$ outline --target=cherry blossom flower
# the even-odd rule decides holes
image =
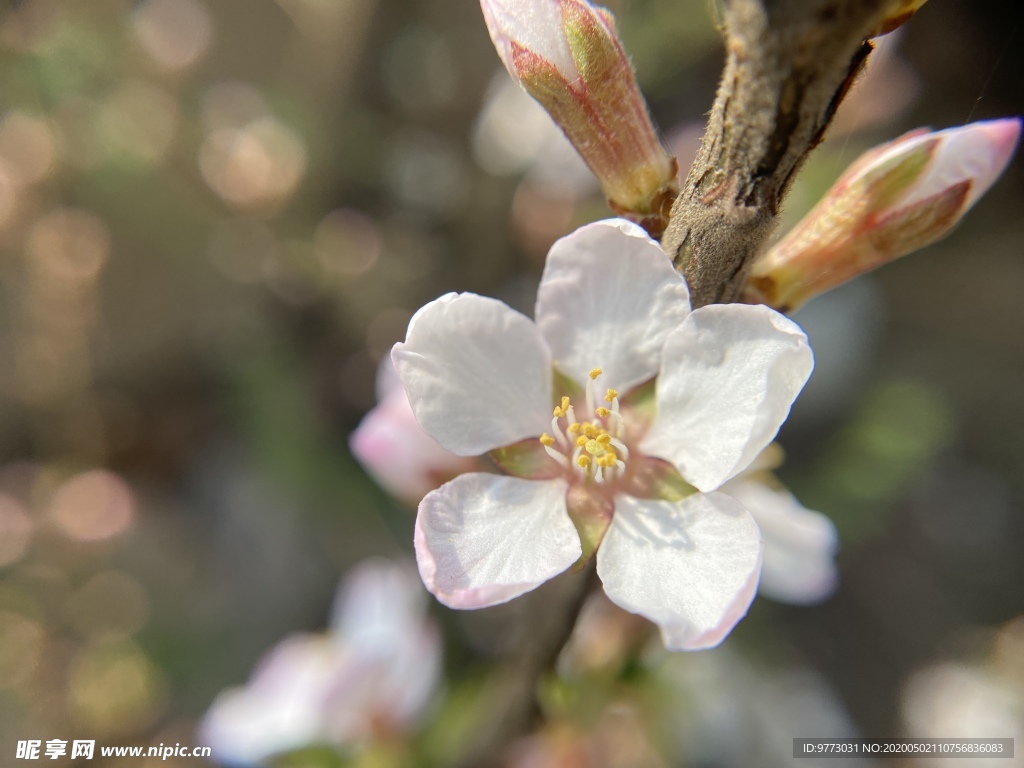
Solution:
[[[947,235],[999,177],[1014,154],[1020,134],[1021,119],[1011,118],[973,123],[937,132],[919,129],[864,154],[847,169],[819,203],[793,230],[753,265],[744,295],[745,302],[762,303],[787,311],[848,280],[934,242]]]
[[[763,542],[763,565],[758,590],[761,595],[780,602],[802,605],[819,603],[833,594],[838,578],[834,557],[838,542],[835,528],[825,515],[805,508],[770,472],[782,463],[782,450],[773,442],[745,471],[725,484],[721,490],[739,501],[752,515],[760,528]],[[389,357],[381,362],[378,384],[380,402],[367,415],[353,434],[350,443],[354,455],[381,486],[402,501],[415,505],[428,493],[461,473],[489,469],[489,463],[482,457],[461,457],[443,448],[420,428]]]
[[[392,357],[421,428],[447,450],[466,457],[488,453],[511,474],[467,473],[426,495],[419,507],[414,537],[420,573],[428,589],[449,607],[467,609],[499,604],[526,593],[596,551],[597,570],[611,601],[658,624],[667,648],[694,649],[715,646],[744,615],[755,592],[761,568],[761,539],[755,520],[737,501],[715,489],[744,470],[772,440],[813,368],[812,353],[799,326],[765,306],[717,305],[690,311],[686,285],[657,244],[638,227],[621,219],[587,225],[552,246],[539,290],[534,322],[499,301],[471,294],[448,294],[421,308],[410,322],[406,341],[395,346]]]
[[[277,754],[319,744],[354,747],[373,739],[411,730],[435,690],[440,676],[441,640],[436,628],[424,615],[423,592],[409,568],[383,560],[368,560],[356,568],[338,590],[329,631],[323,634],[296,634],[285,639],[264,657],[246,686],[227,690],[219,694],[198,729],[217,761],[232,765],[258,765]]]

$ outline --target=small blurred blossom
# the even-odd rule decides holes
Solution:
[[[473,148],[476,161],[485,170],[495,175],[525,174],[529,180],[542,185],[556,196],[577,199],[591,195],[598,190],[597,181],[580,156],[546,111],[508,76],[506,72],[500,71],[492,80],[474,129]]]
[[[657,623],[670,649],[696,649],[716,645],[745,613],[755,591],[761,567],[760,535],[752,518],[735,500],[714,490],[747,468],[774,436],[811,371],[813,359],[800,328],[764,306],[718,305],[690,311],[686,286],[658,245],[637,226],[620,219],[591,224],[554,244],[537,294],[536,325],[500,302],[470,294],[449,294],[422,308],[411,320],[405,343],[395,345],[392,356],[420,426],[448,450],[468,457],[488,452],[511,476],[465,473],[427,495],[420,504],[415,537],[420,573],[429,589],[450,608],[479,608],[512,600],[595,553],[605,591],[614,602]],[[553,400],[552,360],[560,390]],[[656,395],[644,386],[657,376]]]
[[[424,432],[417,423],[407,395],[399,380],[389,357],[384,357],[380,365],[382,372],[378,379],[378,403],[364,418],[350,438],[350,446],[353,454],[381,486],[402,501],[415,505],[429,492],[455,476],[484,467],[482,460],[458,456],[444,449]]]
[[[161,67],[168,70],[178,70],[196,64],[209,48],[213,35],[213,27],[211,17],[205,5],[199,0],[145,0],[135,5],[132,14],[132,28],[139,43],[150,57]]]
[[[263,765],[274,755],[315,745],[330,745],[353,750],[376,740],[402,735],[413,729],[437,687],[441,671],[441,640],[434,624],[424,615],[423,594],[414,574],[401,565],[372,559],[354,569],[340,587],[332,613],[330,630],[321,635],[301,634],[286,638],[260,662],[246,686],[221,692],[199,726],[199,738],[213,748],[213,758],[224,765]]]
[[[642,224],[657,237],[665,228],[669,208],[677,191],[677,163],[660,142],[610,13],[583,0],[529,0],[520,3],[507,0],[481,0],[481,6],[490,35],[505,68],[550,114],[597,177],[612,209]]]
[[[727,645],[696,657],[685,655],[651,655],[644,661],[647,668],[670,692],[672,699],[663,709],[667,729],[677,752],[676,765],[754,765],[765,768],[782,768],[798,762],[811,768],[825,768],[837,764],[834,758],[792,760],[793,735],[803,733],[826,734],[834,738],[853,738],[859,736],[840,699],[825,679],[810,668],[791,664],[757,665]],[[875,762],[858,758],[844,758],[840,763],[851,768],[866,768]]]
[[[1021,127],[1019,118],[974,123],[937,132],[920,129],[867,152],[851,165],[815,208],[788,235],[755,262],[744,295],[745,302],[766,304],[786,312],[811,298],[850,279],[936,241],[948,234],[964,215],[999,177],[1015,151]]]
[[[1024,617],[1018,617],[1001,628],[997,634],[990,657],[981,662],[949,660],[919,669],[905,683],[902,694],[903,736],[918,738],[1014,738],[1018,749],[1024,735]],[[927,768],[962,766],[967,767],[997,765],[1005,762],[994,757],[977,755],[953,758],[919,757],[921,764]]]
[[[904,716],[908,736],[927,738],[988,738],[995,737],[1024,739],[1024,698],[1019,687],[998,679],[981,667],[960,662],[945,662],[917,671],[908,682],[904,691]],[[968,758],[947,761],[949,765],[989,765],[990,756],[982,762]],[[929,761],[927,765],[947,765],[946,761]]]

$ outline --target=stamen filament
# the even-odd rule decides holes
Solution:
[[[544,445],[545,452],[559,464],[564,468],[569,468],[569,460],[565,455],[553,448],[547,445]]]
[[[613,409],[609,412],[608,420],[611,427],[612,427],[616,437],[621,437],[625,429],[624,419],[618,409],[618,401],[615,399]]]
[[[565,447],[568,447],[568,442],[558,423],[558,418],[557,416],[553,418],[551,423],[552,433],[559,444]]]
[[[628,460],[629,456],[629,450],[623,442],[617,438],[611,437],[609,443],[621,454],[623,458]]]

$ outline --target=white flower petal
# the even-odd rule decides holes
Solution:
[[[424,622],[426,594],[410,562],[407,566],[382,558],[372,558],[357,565],[345,578],[336,595],[331,615],[331,626],[348,648],[378,650],[383,646],[390,648],[404,643],[407,635]]]
[[[403,636],[376,646],[364,645],[350,649],[344,667],[332,680],[332,689],[323,706],[325,729],[330,741],[340,744],[355,744],[379,734],[381,730],[393,733],[409,729],[428,702],[437,685],[441,671],[441,640],[436,628],[425,620],[409,626]]]
[[[659,625],[665,646],[670,650],[694,650],[716,646],[745,614],[756,590],[761,564],[760,535],[755,521],[737,501],[720,493],[695,494],[677,503],[616,495],[614,517],[597,554],[597,570],[609,598],[625,610],[640,614]]]
[[[921,144],[939,138],[935,154],[922,176],[914,182],[910,194],[898,202],[902,209],[937,194],[963,181],[970,181],[971,185],[964,207],[964,212],[975,204],[999,177],[1013,156],[1020,134],[1021,122],[1018,117],[972,123],[936,132],[927,132],[903,142],[894,142],[891,149],[878,156],[870,166],[875,167],[898,155],[909,152]]]
[[[666,340],[661,372],[657,382],[657,418],[640,445],[642,451],[674,463],[686,480],[702,491],[712,490],[747,467],[773,439],[813,369],[813,356],[803,331],[791,321],[767,307],[733,304],[707,306],[694,311]]]
[[[479,608],[505,602],[533,589],[568,568],[582,554],[579,537],[566,509],[566,482],[559,480],[536,481],[479,473],[460,476],[427,495],[420,504],[415,531],[415,547],[421,576],[428,589],[444,604],[459,609]]]
[[[778,601],[801,605],[815,604],[829,597],[835,589],[838,577],[834,557],[837,546],[837,533],[833,524],[825,515],[804,508],[794,496],[785,489],[773,487],[742,475],[722,486],[721,492],[736,498],[753,516],[761,530],[764,548],[762,573],[759,589],[760,593]]]
[[[527,438],[540,436],[551,422],[551,357],[534,323],[498,300],[471,294],[450,293],[424,306],[411,318],[406,341],[395,345],[391,357],[409,396],[410,403],[422,429],[446,449],[461,456],[477,455]]]
[[[512,58],[512,42],[516,43],[549,62],[571,83],[575,83],[579,75],[564,33],[560,3],[555,0],[481,0],[481,7],[487,28],[499,56],[514,79],[519,80]]]
[[[665,339],[690,313],[687,285],[658,244],[649,238],[642,228],[625,220],[615,219],[588,224],[556,242],[550,250],[539,289],[535,317],[559,370],[582,384],[592,369],[602,368],[601,386],[623,390],[652,378],[658,371]]]
[[[386,356],[381,359],[378,365],[375,382],[375,390],[377,402],[382,401],[391,395],[396,392],[404,392],[404,388],[392,361],[390,356]]]

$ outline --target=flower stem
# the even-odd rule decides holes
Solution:
[[[586,599],[598,584],[594,559],[578,573],[567,572],[522,599],[528,601],[521,625],[522,637],[514,657],[509,660],[499,675],[498,691],[494,698],[498,708],[484,721],[489,724],[469,748],[459,763],[459,768],[477,768],[502,765],[507,749],[515,740],[528,734],[542,719],[537,697],[537,687],[546,674],[553,673],[560,654],[572,634]]]

